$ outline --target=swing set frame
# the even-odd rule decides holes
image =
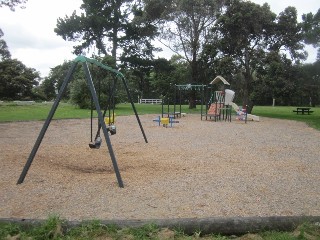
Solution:
[[[55,100],[43,126],[39,134],[32,150],[17,182],[17,184],[21,184],[24,180],[43,139],[52,119],[62,97],[66,89],[72,78],[74,72],[78,63],[82,63],[85,74],[86,81],[89,88],[94,105],[98,115],[99,127],[98,131],[102,128],[110,156],[116,176],[118,183],[119,187],[123,188],[124,186],[121,176],[108,132],[109,130],[105,123],[104,118],[105,113],[106,112],[102,113],[100,105],[96,91],[89,68],[88,63],[93,64],[103,69],[108,71],[116,76],[116,78],[121,80],[123,84],[135,115],[144,139],[147,144],[148,141],[142,126],[140,119],[138,115],[127,85],[126,80],[123,74],[116,70],[93,59],[90,59],[83,56],[78,56],[73,62],[67,74],[61,87]]]

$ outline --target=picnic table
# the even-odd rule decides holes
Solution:
[[[310,110],[312,109],[309,107],[297,107],[296,110],[294,110],[292,111],[297,113],[297,114],[301,113],[303,116],[306,112],[308,115],[311,115],[309,114],[315,112]]]

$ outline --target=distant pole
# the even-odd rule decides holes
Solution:
[[[272,107],[275,107],[275,98],[273,98],[273,102]]]

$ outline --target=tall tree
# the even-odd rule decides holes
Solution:
[[[269,50],[277,52],[277,53],[286,51],[288,52],[292,60],[298,61],[306,59],[306,53],[304,50],[303,41],[304,37],[301,25],[298,21],[297,16],[297,11],[295,7],[288,6],[284,11],[280,12],[276,19],[274,26],[274,31],[271,36],[271,40],[269,44]]]
[[[317,62],[306,64],[300,66],[303,76],[299,82],[299,87],[302,91],[302,100],[299,104],[309,104],[314,107],[320,104],[320,60],[315,61]],[[305,101],[307,98],[307,102]]]
[[[254,100],[256,104],[265,105],[270,105],[273,103],[273,99],[275,99],[277,105],[297,105],[297,97],[299,94],[299,83],[301,79],[301,71],[299,71],[298,65],[294,65],[291,60],[286,57],[285,54],[280,55],[276,52],[269,52],[263,60],[263,64],[256,71],[257,78],[254,83],[254,87],[252,95],[254,95]]]
[[[83,0],[81,8],[83,12],[78,16],[75,10],[70,17],[60,18],[57,21],[57,28],[55,28],[55,32],[65,40],[74,41],[83,41],[80,45],[76,46],[74,50],[74,54],[80,54],[85,50],[93,46],[102,54],[107,55],[110,47],[111,49],[111,54],[116,60],[119,38],[119,34],[122,30],[128,15],[128,8],[126,4],[131,0],[111,0],[107,1],[99,0]],[[110,41],[111,45],[107,43]]]
[[[161,32],[161,38],[166,41],[162,41],[164,44],[177,54],[183,57],[188,63],[191,70],[191,78],[189,81],[196,84],[200,82],[199,75],[199,57],[204,45],[206,44],[209,38],[208,35],[208,27],[212,25],[216,20],[219,12],[222,6],[223,0],[218,0],[214,1],[210,0],[166,0],[161,3],[155,0],[146,0],[147,5],[146,9],[150,15],[154,14],[155,20],[159,21]],[[190,99],[190,109],[195,106],[194,92]]]
[[[66,17],[65,19],[59,18],[55,32],[66,40],[78,41],[82,41],[80,45],[76,46],[74,53],[80,54],[88,48],[93,47],[97,50],[98,56],[103,57],[109,55],[110,49],[114,62],[116,66],[116,61],[120,60],[122,64],[117,67],[130,68],[130,72],[134,74],[133,80],[138,83],[141,94],[148,92],[148,74],[150,74],[153,52],[156,50],[150,42],[156,34],[156,28],[143,10],[144,6],[143,1],[137,0],[83,0],[81,8],[84,12],[79,15],[74,12],[71,17]],[[117,52],[120,47],[122,52]]]
[[[70,41],[81,41],[81,44],[74,48],[74,53],[79,54],[92,47],[97,50],[98,54],[107,55],[111,52],[111,55],[115,61],[119,58],[117,51],[119,47],[126,48],[131,45],[129,43],[133,38],[136,42],[133,45],[141,49],[141,44],[148,44],[149,51],[152,51],[152,47],[148,38],[154,34],[154,30],[150,23],[151,22],[141,21],[146,19],[140,16],[143,13],[141,9],[141,1],[127,0],[83,0],[83,4],[81,6],[82,12],[79,16],[75,11],[70,17],[60,18],[57,21],[57,26],[54,31],[64,39]]]
[[[268,52],[272,51],[278,54],[283,50],[288,50],[293,59],[299,59],[304,57],[304,52],[299,51],[304,47],[300,44],[301,40],[300,27],[297,22],[296,9],[289,7],[277,17],[270,9],[269,4],[260,5],[250,2],[245,2],[238,0],[230,1],[225,13],[219,19],[214,29],[219,39],[219,46],[222,53],[222,57],[232,58],[232,62],[237,69],[243,76],[242,87],[243,105],[248,105],[248,111],[251,112],[253,105],[251,94],[253,92],[254,74],[258,66],[263,65],[263,60]]]
[[[316,14],[311,13],[305,14],[304,13],[302,17],[303,21],[303,28],[305,35],[305,43],[307,44],[311,44],[315,47],[318,48],[318,52],[317,59],[320,60],[320,10],[319,8]]]
[[[153,64],[153,53],[159,50],[154,47],[151,41],[153,40],[157,33],[157,29],[152,22],[148,17],[144,10],[144,4],[137,2],[132,6],[132,12],[131,21],[127,23],[124,27],[124,36],[120,39],[120,44],[122,47],[122,53],[120,59],[122,63],[121,66],[123,68],[129,68],[132,75],[132,80],[136,81],[139,91],[141,98],[148,97],[155,98],[152,96],[150,96],[149,81],[149,77]]]

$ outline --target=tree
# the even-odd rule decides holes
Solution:
[[[112,55],[116,60],[119,37],[119,33],[121,30],[127,16],[127,9],[126,4],[129,0],[111,0],[107,1],[99,0],[84,0],[81,9],[85,12],[78,16],[75,11],[70,17],[60,18],[57,21],[57,27],[55,31],[58,35],[62,36],[64,40],[75,41],[82,41],[82,43],[75,47],[74,53],[81,54],[86,49],[92,46],[96,47],[99,53],[107,55],[109,46],[107,45],[106,40],[112,41],[111,51]]]
[[[311,106],[315,107],[315,105],[319,105],[320,101],[320,60],[316,61],[316,62],[299,66],[302,75],[301,80],[298,87],[301,91],[300,99],[299,104],[307,105],[311,104]]]
[[[0,7],[1,7],[5,6],[10,8],[11,11],[14,11],[15,9],[15,7],[19,6],[17,5],[25,4],[28,1],[26,0],[0,0]],[[21,8],[24,8],[24,6],[22,5]]]
[[[11,100],[16,99],[31,99],[33,95],[32,90],[33,87],[38,85],[40,78],[39,71],[38,73],[35,69],[26,67],[23,63],[15,59],[7,59],[0,62],[0,98],[5,99]]]
[[[114,73],[113,73],[93,64],[89,64],[89,70],[91,74],[92,80],[95,87],[100,106],[104,109],[111,104],[116,104],[120,102],[125,102],[127,99],[127,95],[123,87],[123,83],[116,78]],[[79,67],[73,75],[73,79],[70,86],[70,101],[75,104],[82,108],[93,108],[94,106],[91,96],[90,90],[87,83],[84,71],[82,65],[79,65]],[[102,58],[100,57],[94,57],[95,60],[114,69],[114,65],[113,57],[109,55]],[[112,98],[110,104],[109,101],[113,88],[115,82],[115,87],[114,98]]]
[[[149,94],[152,92],[150,91],[149,76],[153,67],[154,62],[153,57],[153,53],[159,50],[153,46],[151,42],[154,38],[157,32],[157,28],[153,24],[143,9],[145,5],[141,4],[134,4],[132,7],[132,20],[124,26],[124,36],[121,38],[120,43],[122,47],[122,53],[120,59],[121,63],[122,63],[120,67],[124,69],[130,69],[131,79],[136,83],[141,98],[148,97],[155,98]]]
[[[56,96],[56,90],[54,84],[54,83],[51,78],[47,77],[41,82],[41,85],[39,87],[39,92],[41,92],[46,101],[47,100],[53,100]]]
[[[129,4],[132,0],[111,0],[107,1],[99,0],[84,0],[81,9],[85,12],[78,15],[74,12],[70,17],[66,16],[64,19],[60,18],[57,21],[57,28],[55,28],[55,32],[65,40],[72,41],[83,41],[80,45],[76,46],[74,52],[76,54],[80,54],[85,50],[93,46],[96,48],[99,54],[107,55],[110,48],[111,48],[111,54],[115,61],[117,58],[117,51],[119,44],[120,36],[128,20],[128,16],[130,11]],[[110,40],[111,45],[107,44]]]
[[[271,35],[271,40],[269,44],[269,51],[274,51],[278,53],[286,51],[288,52],[292,60],[299,62],[301,60],[305,60],[308,54],[304,50],[303,41],[304,37],[301,25],[297,19],[297,11],[295,7],[287,7],[284,11],[279,13],[274,24],[274,31]]]
[[[299,52],[303,47],[301,44],[302,35],[300,33],[300,27],[298,23],[295,8],[289,7],[277,17],[270,9],[269,4],[260,5],[250,2],[245,2],[238,0],[230,1],[225,13],[220,17],[215,26],[214,31],[219,38],[219,48],[222,53],[221,58],[227,57],[232,59],[233,64],[239,72],[243,75],[241,84],[242,92],[243,106],[248,105],[248,112],[251,112],[253,105],[252,95],[254,83],[254,73],[259,66],[263,66],[263,60],[267,55],[268,52],[274,52],[279,55],[282,50],[287,50],[293,59],[300,59],[305,57],[303,52]]]
[[[311,44],[315,47],[318,48],[318,52],[317,59],[320,60],[320,10],[319,8],[316,14],[309,13],[307,14],[303,14],[302,18],[303,20],[303,29],[305,36],[305,43],[307,44]]]
[[[11,54],[6,43],[3,39],[1,39],[3,36],[4,35],[1,29],[0,30],[0,61],[4,60],[5,59],[9,59],[11,56]]]
[[[269,52],[263,60],[263,67],[259,67],[256,72],[257,77],[254,83],[254,86],[252,94],[254,100],[256,104],[263,105],[271,105],[274,98],[277,105],[298,105],[299,86],[299,82],[301,82],[301,72],[299,69],[298,65],[293,65],[291,60],[287,58],[284,54],[280,55],[275,52]]]
[[[222,6],[223,1],[217,0],[218,1],[206,0],[180,0],[164,1],[162,2],[154,0],[146,0],[146,9],[149,13],[149,15],[155,14],[155,20],[159,20],[160,28],[162,30],[160,35],[162,39],[167,40],[164,44],[177,54],[183,57],[188,62],[191,72],[191,78],[189,82],[196,84],[202,81],[199,76],[199,57],[204,45],[206,45],[209,38],[208,35],[208,27],[212,25],[216,21],[217,15]],[[195,91],[190,96],[190,103],[189,107],[191,108],[195,107]]]
[[[138,83],[140,94],[148,93],[148,76],[152,67],[153,51],[158,50],[153,47],[151,41],[156,33],[156,28],[149,19],[143,10],[144,6],[142,1],[128,0],[117,0],[101,1],[85,0],[80,8],[85,12],[78,16],[75,11],[71,17],[59,18],[55,32],[66,40],[79,41],[83,42],[76,47],[74,53],[79,54],[90,47],[94,47],[97,51],[97,55],[103,57],[109,55],[110,50],[115,64],[117,59],[121,61],[119,67],[129,69],[132,76],[132,80]],[[118,53],[118,48],[121,48],[121,54]]]
[[[181,83],[181,79],[183,79],[183,82],[188,72],[187,69],[189,68],[184,64],[180,63],[177,56],[172,56],[169,62],[167,59],[161,58],[154,60],[152,72],[150,75],[150,84],[153,90],[156,94],[157,98],[163,98],[167,97],[172,98],[174,91],[174,85]],[[181,65],[183,70],[181,72],[180,70]]]
[[[71,61],[63,61],[65,62],[61,64],[54,67],[50,69],[50,71],[48,75],[41,84],[41,87],[48,100],[53,99],[56,95],[55,91],[59,90],[71,65]],[[70,87],[68,86],[67,90],[63,97],[65,99],[69,99]],[[73,75],[74,76],[78,75],[79,69],[79,65],[78,67]]]

